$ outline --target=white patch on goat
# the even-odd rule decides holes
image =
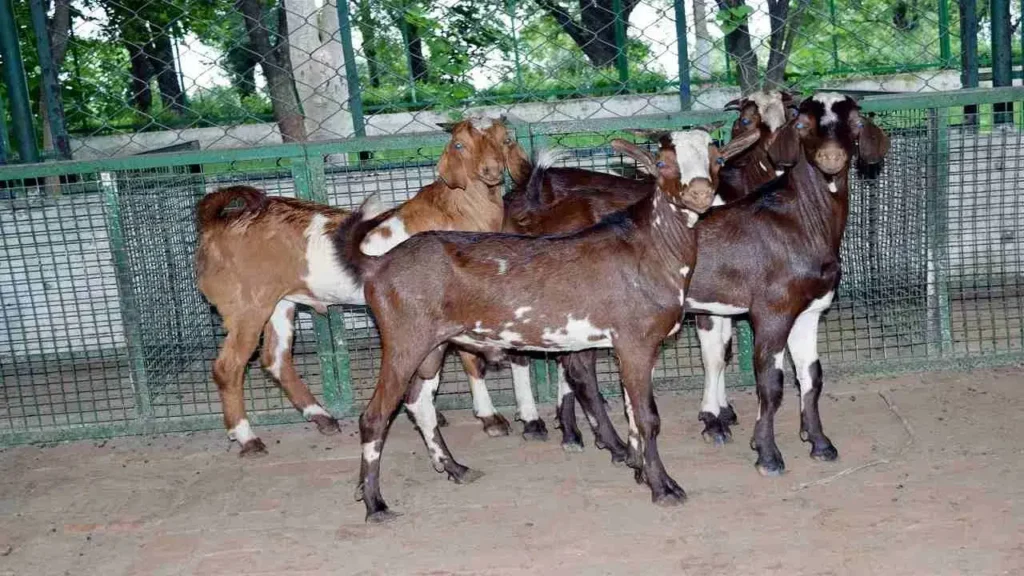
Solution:
[[[834,292],[829,292],[824,296],[815,300],[798,316],[793,325],[787,340],[787,345],[794,363],[795,370],[800,389],[801,412],[804,408],[804,398],[813,388],[813,381],[811,376],[810,369],[814,362],[818,360],[817,346],[819,319],[824,310],[828,308],[834,296]]]
[[[523,338],[521,334],[512,330],[504,329],[498,335],[499,340],[504,344],[510,347],[517,342],[522,342]]]
[[[545,345],[550,346],[552,350],[569,351],[575,351],[593,348],[611,347],[614,331],[610,329],[602,329],[595,326],[589,321],[589,316],[582,319],[575,319],[569,313],[565,326],[556,329],[544,328],[542,335],[542,339]]]
[[[685,307],[686,304],[685,291],[681,289],[679,291],[679,299],[680,305]]]
[[[780,169],[776,169],[778,170],[775,170],[775,176],[777,177],[782,176],[785,172],[785,170]]]
[[[289,350],[293,333],[293,324],[289,315],[295,308],[295,303],[285,300],[279,300],[269,321],[275,333],[275,346],[273,352],[273,360],[267,369],[275,379],[280,380],[281,376],[281,367],[284,355]]]
[[[484,380],[483,379],[469,376],[470,386],[470,390],[472,398],[474,415],[479,418],[483,418],[493,416],[496,411],[494,407]]]
[[[845,101],[847,97],[841,94],[833,92],[821,92],[814,94],[812,99],[822,104],[824,108],[824,115],[821,120],[821,125],[826,125],[839,122],[839,118],[833,109],[834,104]]]
[[[492,259],[497,263],[498,269],[498,275],[505,275],[508,270],[508,264],[507,260],[499,258]]]
[[[514,315],[517,320],[522,320],[527,313],[533,309],[533,307],[529,306],[518,307],[514,312]]]
[[[375,193],[367,197],[360,206],[359,210],[362,214],[362,220],[366,221],[376,217],[388,209],[380,199],[379,195]]]
[[[716,194],[713,199],[712,204],[712,206],[720,206],[725,204],[725,202],[719,194]]]
[[[531,385],[529,365],[520,365],[512,362],[511,367],[513,381],[513,385],[516,402],[518,410],[518,418],[525,422],[530,422],[539,420],[539,416],[534,399]]]
[[[306,420],[311,420],[315,416],[322,416],[331,417],[331,415],[321,406],[317,404],[312,404],[305,407],[302,412],[303,415]]]
[[[554,148],[552,149],[543,149],[538,152],[535,163],[535,169],[544,169],[552,167],[555,163],[559,161],[564,157],[568,155],[568,150]]]
[[[689,273],[690,271],[690,267],[686,266],[684,266],[680,268],[679,272],[682,277],[686,277]]]
[[[472,331],[479,334],[485,334],[493,332],[493,330],[482,327],[482,321],[477,321]]]
[[[241,419],[233,428],[228,431],[229,439],[236,441],[243,446],[252,440],[256,439],[257,437],[253,431],[247,419]]]
[[[784,351],[780,351],[774,355],[774,359],[773,363],[775,368],[780,371],[784,369]]]
[[[419,392],[414,401],[406,404],[406,408],[412,416],[418,428],[419,428],[434,468],[439,472],[444,470],[444,453],[437,439],[437,417],[434,402],[434,394],[439,384],[439,378],[436,374],[434,377],[421,382]]]
[[[785,108],[783,104],[781,93],[774,91],[762,92],[760,91],[749,94],[747,98],[756,104],[762,120],[770,129],[773,132],[777,130],[784,125],[787,121]]]
[[[494,119],[489,117],[479,116],[476,116],[468,118],[472,127],[480,131],[484,131],[492,127],[494,123]]]
[[[724,375],[726,364],[726,352],[724,340],[721,333],[724,327],[723,317],[710,316],[712,327],[708,330],[697,329],[705,376],[701,410],[718,416],[722,405],[719,395],[719,383],[724,384]]]
[[[362,457],[365,462],[369,464],[379,459],[381,453],[377,446],[379,442],[375,441],[362,443]]]
[[[710,134],[702,130],[672,132],[669,136],[675,148],[676,158],[680,176],[680,181],[684,186],[696,178],[705,178],[710,180],[709,167],[709,146],[712,141]]]
[[[830,192],[835,193],[838,191],[836,183],[834,181],[830,181],[828,184],[828,188]]]
[[[687,228],[693,228],[699,219],[699,215],[695,212],[688,209],[683,209],[687,217]]]
[[[557,402],[556,402],[559,409],[562,405],[563,401],[566,396],[572,393],[572,391],[568,384],[565,374],[565,369],[561,366],[557,374],[558,383]]]
[[[628,436],[628,442],[635,452],[640,453],[640,438],[638,429],[628,390],[625,390],[623,395],[625,410],[628,422],[629,431]]]
[[[675,323],[673,327],[668,334],[668,336],[672,336],[676,334],[680,329],[681,328],[681,324],[677,322],[678,323]]]
[[[372,256],[379,256],[386,253],[396,246],[407,240],[410,236],[407,231],[400,215],[396,214],[383,222],[366,236],[361,244],[360,248],[363,253]],[[391,234],[382,234],[383,231],[389,231]]]
[[[690,298],[686,300],[686,304],[690,309],[687,311],[705,312],[720,316],[728,316],[746,313],[748,308],[715,302],[700,302]]]
[[[321,302],[332,304],[339,303],[365,305],[362,285],[341,266],[331,236],[324,231],[328,220],[323,214],[315,214],[311,220],[304,234],[307,240],[306,250],[307,274],[303,279],[314,298]]]
[[[763,170],[767,171],[768,169],[768,167],[761,161],[759,161],[758,164],[759,167]]]

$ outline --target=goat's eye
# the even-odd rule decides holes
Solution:
[[[725,158],[723,157],[719,157],[716,159],[716,163],[720,166],[724,166],[724,165],[726,162]]]
[[[863,128],[864,124],[863,121],[859,121],[861,120],[857,121],[856,126],[858,128]]]
[[[660,160],[656,162],[656,167],[660,169],[660,168],[664,168],[666,165],[666,163],[664,161]]]
[[[746,126],[751,124],[751,119],[749,118],[743,117],[745,118],[741,118],[741,124]]]
[[[507,137],[504,141],[505,144],[511,144],[513,141],[511,137]]]
[[[801,122],[797,122],[794,126],[798,129],[802,129],[805,127],[805,123]]]
[[[457,142],[454,144],[454,148],[458,150],[462,150],[464,147],[464,146],[461,142]]]
[[[796,117],[798,116],[799,112],[797,109],[791,109],[790,112],[791,117],[795,118]]]

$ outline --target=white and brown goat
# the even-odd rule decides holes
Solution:
[[[613,348],[619,360],[630,424],[628,464],[637,469],[637,478],[649,484],[654,502],[666,505],[682,503],[685,493],[664,469],[656,445],[660,422],[650,383],[660,341],[677,331],[696,250],[693,226],[699,211],[711,205],[720,155],[731,155],[733,149],[717,150],[706,131],[672,132],[659,152],[658,187],[643,200],[586,230],[567,235],[536,237],[502,234],[432,232],[416,235],[379,258],[368,257],[355,247],[376,223],[350,219],[335,234],[335,244],[349,266],[362,272],[367,305],[372,309],[381,335],[382,361],[379,382],[360,419],[362,458],[358,496],[364,503],[369,521],[382,521],[392,516],[380,493],[380,459],[391,416],[403,400],[422,434],[435,469],[459,483],[475,480],[480,474],[454,461],[437,427],[433,398],[445,347],[451,342],[496,359],[505,350],[565,352],[596,348]]]
[[[331,240],[334,231],[351,216],[348,211],[301,200],[268,196],[261,191],[244,185],[218,189],[201,200],[197,208],[199,243],[196,260],[199,289],[222,316],[227,334],[213,368],[229,436],[242,445],[241,455],[265,453],[265,445],[252,430],[244,410],[244,370],[263,333],[262,366],[281,385],[293,405],[324,434],[337,432],[337,421],[318,403],[295,370],[291,354],[296,304],[308,305],[322,313],[333,304],[363,304],[362,282],[338,259],[338,248]],[[470,120],[455,125],[438,167],[439,179],[420,190],[415,197],[390,213],[383,228],[366,239],[367,250],[380,252],[387,243],[398,243],[405,236],[429,229],[499,230],[504,217],[501,196],[504,163],[501,150]],[[375,216],[364,212],[360,217]]]

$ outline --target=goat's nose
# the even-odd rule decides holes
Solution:
[[[815,162],[822,171],[830,175],[835,174],[845,167],[849,158],[845,150],[837,144],[833,143],[827,143],[818,149],[815,155]]]
[[[684,203],[691,209],[700,213],[704,212],[712,205],[715,191],[710,180],[706,178],[694,178],[689,184],[683,198]]]

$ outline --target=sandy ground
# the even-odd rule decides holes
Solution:
[[[5,449],[0,454],[0,575],[361,574],[787,574],[1023,574],[1024,565],[1024,370],[1011,368],[990,371],[921,374],[886,380],[829,382],[822,409],[826,430],[841,452],[838,463],[812,462],[798,438],[798,396],[790,389],[776,428],[788,471],[781,478],[761,478],[753,468],[754,454],[746,447],[757,406],[750,390],[732,393],[740,418],[733,443],[720,449],[699,440],[698,398],[691,394],[660,396],[663,430],[660,443],[666,467],[690,494],[686,505],[666,510],[650,504],[649,492],[590,443],[584,454],[564,454],[554,436],[546,443],[526,443],[518,437],[486,438],[469,412],[448,412],[447,441],[459,460],[487,474],[473,485],[455,486],[432,470],[417,433],[403,416],[396,420],[383,456],[383,496],[404,516],[385,526],[365,525],[362,504],[353,501],[359,451],[356,426],[348,421],[341,436],[322,437],[310,425],[261,429],[271,452],[266,458],[242,461],[221,432]],[[613,403],[616,426],[625,431],[619,404]],[[543,412],[552,431],[551,406]]]

